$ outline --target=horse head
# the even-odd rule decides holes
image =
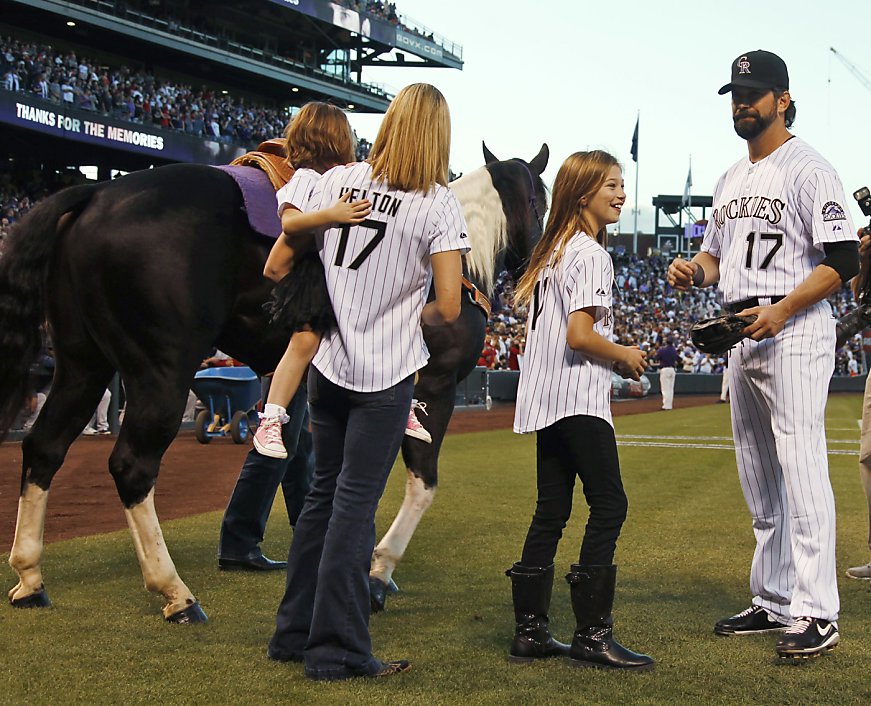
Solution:
[[[546,191],[541,176],[548,162],[549,152],[547,145],[543,144],[537,156],[528,162],[518,158],[500,160],[483,145],[485,166],[451,183],[452,188],[463,206],[472,246],[467,261],[470,276],[477,286],[489,294],[499,272],[506,270],[516,275],[521,274],[527,263],[532,249],[542,233],[544,216],[547,209]]]

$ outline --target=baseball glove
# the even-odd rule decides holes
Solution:
[[[753,322],[758,318],[754,315],[740,317],[733,314],[697,321],[691,328],[691,339],[696,348],[705,353],[718,355],[726,352],[747,336],[741,331]]]

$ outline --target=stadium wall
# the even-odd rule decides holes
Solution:
[[[690,374],[677,373],[675,380],[675,394],[720,395],[723,375],[694,373]],[[489,393],[494,401],[511,402],[516,400],[519,372],[515,371],[489,371],[488,376]],[[831,378],[829,388],[830,393],[839,392],[864,393],[866,376],[847,377],[839,376]],[[660,394],[659,374],[655,372],[645,373],[651,383],[650,395]]]

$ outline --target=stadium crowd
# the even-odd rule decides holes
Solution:
[[[397,26],[403,26],[401,20],[394,3],[386,3],[379,0],[340,0],[339,4],[349,9],[376,17]]]
[[[686,293],[675,292],[665,282],[667,259],[658,255],[643,259],[618,255],[615,259],[615,307],[618,311],[615,340],[625,345],[638,345],[652,354],[670,336],[682,358],[678,373],[722,373],[726,362],[724,357],[706,355],[698,351],[689,340],[688,330],[694,321],[721,313],[715,290],[696,290]],[[497,283],[493,312],[486,331],[485,343],[478,364],[493,370],[519,370],[525,348],[526,307],[515,304],[512,280],[504,273]],[[84,181],[84,176],[71,174],[48,183],[39,174],[34,174],[26,185],[16,185],[7,174],[0,174],[0,253],[2,255],[2,241],[11,226],[29,210],[37,199],[60,188]],[[861,336],[857,335],[836,353],[835,375],[858,375],[864,372],[861,344]],[[836,316],[843,316],[852,307],[852,295],[846,287],[830,298]]]
[[[379,0],[339,0],[339,4],[349,9],[381,19],[400,28],[406,32],[420,36],[431,41],[437,41],[433,33],[425,33],[421,31],[415,26],[405,23],[402,15],[398,13],[395,3],[385,3]]]
[[[614,332],[616,342],[625,345],[637,345],[649,352],[650,370],[655,372],[657,363],[651,356],[670,337],[680,356],[679,373],[722,373],[726,364],[725,356],[711,356],[698,351],[689,340],[689,329],[695,321],[721,314],[721,309],[715,288],[703,290],[695,289],[685,293],[677,292],[666,284],[666,273],[671,257],[656,255],[641,259],[628,255],[613,255],[615,279],[613,292],[616,322]],[[493,312],[487,328],[484,348],[478,364],[494,370],[519,370],[525,345],[526,308],[515,304],[512,281],[504,275],[498,282],[493,300]],[[864,372],[861,345],[861,335],[857,335],[838,351],[836,357],[835,375],[858,375]],[[845,287],[829,299],[836,316],[840,317],[852,308],[853,298],[849,288]]]
[[[36,170],[25,173],[0,170],[0,254],[2,254],[2,243],[12,226],[26,214],[38,200],[65,187],[86,182],[86,177],[77,170],[71,170],[63,174],[53,174]]]
[[[141,68],[103,66],[73,51],[59,51],[51,46],[22,41],[11,37],[3,37],[0,41],[0,58],[1,86],[9,91],[29,93],[62,105],[103,114],[123,121],[182,132],[195,136],[252,148],[261,142],[281,135],[291,113],[288,109],[248,103],[245,99],[207,86],[196,87],[167,80]],[[368,144],[363,139],[360,144],[365,153],[357,157],[364,158],[368,153]]]
[[[670,257],[657,255],[641,259],[622,254],[614,256],[614,304],[616,311],[615,341],[625,345],[638,345],[652,354],[670,337],[682,358],[678,373],[722,373],[726,362],[724,357],[706,355],[698,351],[689,340],[689,329],[693,322],[721,313],[715,288],[681,293],[671,289],[666,283],[665,276]],[[493,301],[493,312],[487,326],[485,342],[478,364],[493,370],[519,370],[524,352],[527,309],[514,301],[513,281],[504,272],[497,282]],[[85,181],[77,171],[50,179],[37,172],[17,181],[8,173],[0,173],[0,255],[2,255],[2,241],[12,225],[28,211],[36,200],[63,187]],[[864,372],[861,337],[857,335],[836,353],[835,375],[858,375]],[[840,317],[852,308],[853,296],[845,287],[830,298],[836,316]],[[371,144],[362,139],[359,146],[367,153]],[[651,370],[656,370],[654,360]]]

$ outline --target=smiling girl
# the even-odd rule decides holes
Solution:
[[[626,197],[620,165],[609,153],[593,151],[573,153],[562,165],[555,180],[550,218],[515,294],[518,301],[529,303],[525,358],[519,384],[514,430],[519,433],[537,432],[537,504],[519,562],[510,569],[516,628],[509,659],[518,662],[568,654],[573,665],[639,669],[653,667],[653,659],[626,649],[613,639],[611,614],[616,576],[613,560],[617,539],[626,516],[627,501],[622,484],[610,408],[611,371],[614,363],[623,374],[638,380],[647,367],[646,354],[635,346],[617,345],[610,340],[613,326],[612,297],[613,265],[606,248],[606,225],[617,222]],[[580,478],[590,513],[578,561],[567,576],[577,627],[570,647],[553,639],[547,626],[557,546],[572,510],[572,497],[576,475]]]

